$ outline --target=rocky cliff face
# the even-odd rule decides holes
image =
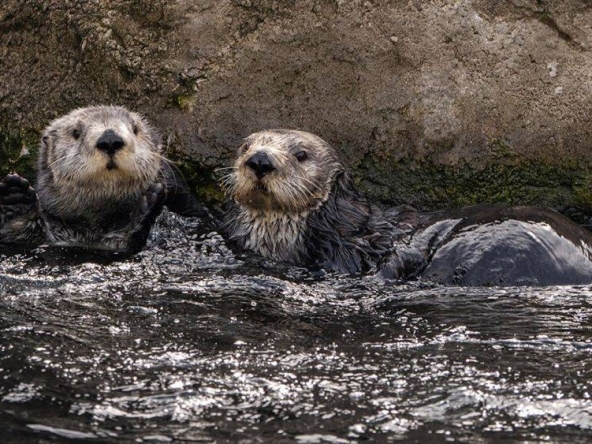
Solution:
[[[0,6],[0,149],[2,173],[12,168],[24,169],[34,155],[38,134],[50,119],[79,106],[102,103],[123,104],[147,115],[166,135],[170,157],[176,158],[202,197],[219,198],[211,171],[228,163],[241,138],[256,130],[273,127],[298,128],[316,133],[338,148],[364,191],[383,202],[405,202],[427,208],[486,202],[537,203],[592,214],[592,178],[589,173],[592,142],[592,5],[584,0],[431,1],[343,0],[93,0],[3,0]]]

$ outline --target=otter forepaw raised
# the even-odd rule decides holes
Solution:
[[[165,188],[163,184],[157,183],[149,187],[142,195],[139,202],[140,210],[142,214],[150,213],[152,209],[164,203],[165,195]]]
[[[8,222],[17,220],[25,216],[29,216],[37,212],[37,196],[35,191],[30,185],[28,180],[15,173],[10,173],[0,183],[0,225],[5,229]]]
[[[164,184],[157,183],[152,185],[146,190],[142,194],[139,200],[138,213],[134,220],[132,230],[130,234],[128,244],[126,249],[128,253],[134,253],[140,250],[145,244],[149,234],[151,227],[162,210],[166,196]]]
[[[35,203],[37,199],[36,192],[30,185],[28,180],[15,173],[10,173],[0,183],[0,203],[2,206],[9,205],[19,205],[21,204],[30,205]]]
[[[4,178],[0,183],[0,243],[9,243],[34,244],[42,240],[43,233],[41,228],[37,201],[37,196],[35,190],[30,186],[29,181],[15,173],[11,173]]]

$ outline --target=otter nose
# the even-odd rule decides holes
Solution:
[[[124,147],[125,143],[123,139],[117,134],[112,130],[106,130],[100,137],[97,141],[96,145],[97,149],[103,151],[109,155],[113,155],[117,151]]]
[[[253,170],[258,178],[260,179],[275,169],[270,159],[266,153],[258,152],[251,157],[247,160],[246,165]]]

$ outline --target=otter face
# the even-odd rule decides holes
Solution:
[[[160,138],[152,127],[140,116],[122,107],[98,106],[78,109],[53,121],[46,129],[43,136],[40,157],[40,170],[46,170],[52,175],[53,181],[57,184],[73,183],[79,186],[93,187],[105,185],[121,184],[142,186],[149,183],[157,176],[160,166]]]
[[[239,148],[232,172],[223,180],[223,184],[231,198],[238,203],[252,209],[264,211],[277,211],[295,213],[314,209],[327,199],[336,175],[343,170],[335,152],[325,141],[310,133],[292,130],[270,130],[252,134],[245,139],[243,145]]]

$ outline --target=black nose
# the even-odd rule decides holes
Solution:
[[[251,157],[247,160],[246,165],[253,170],[258,178],[260,179],[275,169],[268,155],[264,153],[258,152]]]
[[[96,146],[99,150],[106,152],[107,154],[112,155],[117,151],[124,147],[125,143],[123,139],[117,134],[112,130],[106,130],[100,137],[97,141]]]

